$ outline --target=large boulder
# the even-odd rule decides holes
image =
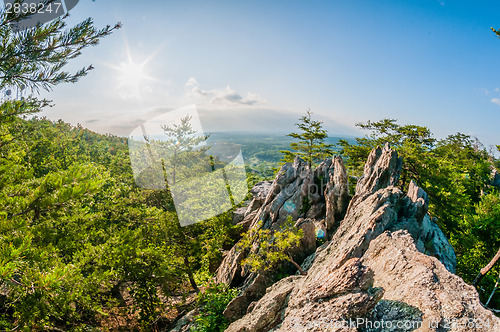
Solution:
[[[386,146],[372,151],[345,216],[327,245],[304,261],[309,268],[307,276],[298,276],[282,280],[268,289],[265,295],[250,307],[247,314],[230,325],[227,331],[410,331],[500,331],[500,319],[482,307],[475,289],[453,274],[456,262],[453,250],[440,230],[427,214],[428,198],[424,191],[412,182],[407,194],[396,187],[401,169],[401,161],[396,152]],[[384,321],[394,325],[381,325]]]
[[[385,318],[384,312],[388,312],[404,306],[414,308],[413,313],[418,313],[419,318],[399,317],[400,320],[419,321],[422,331],[500,331],[500,319],[495,316],[481,305],[478,295],[474,287],[465,283],[461,278],[449,272],[443,264],[435,258],[419,252],[411,235],[405,231],[401,230],[394,232],[385,232],[370,243],[369,247],[363,256],[362,263],[374,271],[374,286],[384,289],[384,295],[381,302],[377,304],[375,312],[379,311],[378,316]],[[457,322],[456,326],[452,326],[453,321]]]

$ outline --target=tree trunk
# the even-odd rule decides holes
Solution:
[[[307,274],[308,273],[304,271],[300,266],[300,265],[295,262],[290,254],[288,254],[289,258],[289,260],[298,270],[301,275],[306,276]]]
[[[500,275],[499,273],[499,277],[498,277],[494,287],[485,305],[485,307],[489,307],[488,306],[492,298],[495,293],[495,292],[497,289],[500,282]]]
[[[196,293],[199,293],[200,291],[197,285],[193,275],[189,261],[187,256],[184,256],[184,264],[185,264],[187,268],[187,272],[190,283]]]
[[[485,267],[481,269],[479,274],[476,277],[472,284],[473,285],[476,287],[482,279],[496,264],[499,261],[500,257],[500,247],[498,251],[496,254],[490,262]]]
[[[186,237],[183,231],[180,223],[178,217],[175,217],[175,222],[179,232],[181,248],[185,248],[184,263],[190,284],[197,294],[200,291],[195,281],[187,253],[188,253],[187,246],[187,242]],[[169,185],[167,180],[166,169],[164,160],[162,160],[162,165],[165,184],[166,188],[165,190],[169,191]],[[174,185],[175,183],[175,167],[174,169]]]

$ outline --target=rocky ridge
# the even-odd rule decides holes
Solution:
[[[242,214],[240,222],[249,228],[256,227],[261,219],[263,228],[276,229],[290,215],[304,231],[304,237],[293,258],[301,263],[308,276],[293,275],[277,281],[272,274],[252,273],[239,265],[249,252],[232,247],[217,271],[217,280],[240,288],[240,294],[228,304],[224,315],[233,322],[226,331],[500,331],[500,320],[481,305],[476,290],[454,274],[456,263],[455,255],[445,236],[427,212],[429,200],[427,194],[412,181],[406,193],[397,187],[402,163],[396,152],[387,145],[374,149],[369,156],[362,175],[357,184],[354,196],[350,199],[347,173],[340,157],[326,160],[313,170],[309,170],[305,162],[297,158],[293,163],[285,164],[272,183],[260,184],[254,191],[254,199]],[[325,230],[329,241],[316,249],[316,232],[319,228]]]

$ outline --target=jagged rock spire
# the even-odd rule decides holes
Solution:
[[[402,160],[395,151],[391,149],[388,143],[382,148],[378,147],[371,151],[365,164],[363,176],[359,180],[356,186],[356,195],[367,193],[373,193],[382,188],[384,188],[397,185],[400,176],[402,164]]]

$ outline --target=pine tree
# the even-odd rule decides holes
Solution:
[[[86,281],[80,269],[84,264],[74,264],[72,254],[77,252],[82,241],[76,239],[81,233],[89,245],[96,242],[88,240],[95,226],[87,228],[81,224],[97,220],[88,216],[93,195],[101,194],[105,183],[109,181],[109,174],[102,165],[89,162],[81,154],[71,155],[75,150],[73,133],[64,135],[62,130],[51,131],[36,125],[43,125],[43,121],[23,121],[22,116],[36,113],[51,102],[31,96],[17,100],[0,100],[0,248],[0,284],[7,290],[1,304],[3,310],[0,319],[0,330],[51,330],[54,325],[61,326],[62,321],[71,330],[88,322],[97,315],[96,303],[103,298],[90,295],[93,284]],[[100,39],[120,26],[108,26],[101,30],[94,29],[92,20],[88,19],[72,28],[67,28],[63,18],[22,31],[16,31],[14,23],[25,19],[28,15],[7,14],[4,8],[0,13],[0,90],[18,89],[30,93],[35,93],[42,89],[49,90],[58,83],[75,82],[93,68],[88,66],[72,74],[63,70],[68,61],[78,56],[83,48],[97,44]],[[71,229],[77,229],[77,233],[72,233]],[[86,271],[85,276],[93,274]]]
[[[300,122],[295,125],[300,129],[299,133],[293,133],[286,135],[300,141],[294,142],[290,144],[290,148],[294,151],[283,150],[281,151],[284,155],[282,162],[292,162],[296,155],[307,161],[310,169],[314,164],[332,155],[334,151],[330,148],[334,145],[325,143],[325,140],[328,136],[327,131],[323,129],[321,121],[312,120],[312,113],[309,109],[306,115],[301,117]]]
[[[50,91],[55,85],[62,83],[73,83],[93,69],[92,65],[82,68],[75,73],[71,73],[63,70],[66,64],[71,60],[79,56],[84,48],[97,45],[101,39],[122,26],[118,23],[112,27],[108,25],[102,29],[95,29],[92,18],[87,19],[73,27],[68,28],[65,19],[68,15],[54,20],[49,23],[22,31],[17,31],[13,24],[29,17],[29,14],[6,13],[5,9],[0,11],[0,89],[11,89],[16,88],[23,91],[38,92],[42,89]],[[29,96],[22,101],[5,101],[0,104],[0,123],[5,123],[17,116],[36,113],[49,104],[49,100],[40,100]]]
[[[177,181],[178,173],[184,171],[183,168],[187,168],[187,172],[193,172],[193,169],[208,149],[206,146],[202,147],[198,146],[208,139],[209,135],[196,135],[197,131],[193,129],[191,123],[192,117],[188,115],[182,118],[180,124],[174,124],[173,126],[161,125],[166,139],[163,139],[157,143],[160,147],[168,156],[167,160],[163,160],[168,168],[167,173],[171,178],[171,182],[174,186]],[[182,174],[185,177],[190,175]]]

